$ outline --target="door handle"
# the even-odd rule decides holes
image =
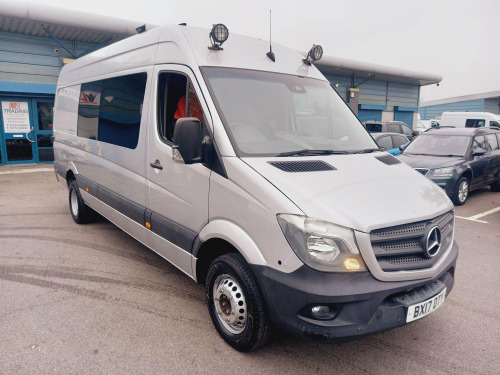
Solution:
[[[161,165],[159,160],[157,158],[154,163],[150,163],[150,166],[153,168],[161,170],[164,168]]]

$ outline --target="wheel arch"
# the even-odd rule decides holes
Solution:
[[[248,233],[234,223],[222,220],[214,220],[205,226],[200,233],[193,247],[193,270],[198,283],[203,284],[209,269],[211,263],[215,258],[228,253],[239,253],[245,260],[248,264],[267,264],[259,249]]]

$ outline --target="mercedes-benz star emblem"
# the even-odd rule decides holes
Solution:
[[[427,237],[426,248],[426,255],[429,259],[435,256],[439,253],[441,246],[441,233],[440,229],[436,226],[433,226],[428,233]]]

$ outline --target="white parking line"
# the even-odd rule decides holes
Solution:
[[[499,207],[492,209],[488,211],[475,215],[471,217],[470,218],[475,220],[484,216],[486,216],[495,212],[500,211],[500,207]]]
[[[457,218],[471,221],[487,224],[488,222],[480,220],[464,217],[458,216],[454,216]]]
[[[486,221],[478,220],[478,219],[496,212],[500,211],[500,207],[498,207],[488,211],[477,214],[470,217],[466,217],[456,216],[456,218],[458,218],[466,220],[473,221],[481,223],[487,223]]]

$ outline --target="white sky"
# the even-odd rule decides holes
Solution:
[[[430,100],[500,90],[500,0],[266,0],[84,0],[30,0],[28,1],[159,25],[185,22],[189,25],[209,28],[216,23],[224,23],[231,32],[265,39],[269,38],[269,10],[272,10],[273,22],[272,33],[274,42],[300,50],[308,50],[312,44],[321,44],[326,55],[357,60],[434,74],[443,75],[443,80],[439,87],[435,85],[422,87],[421,100]]]

